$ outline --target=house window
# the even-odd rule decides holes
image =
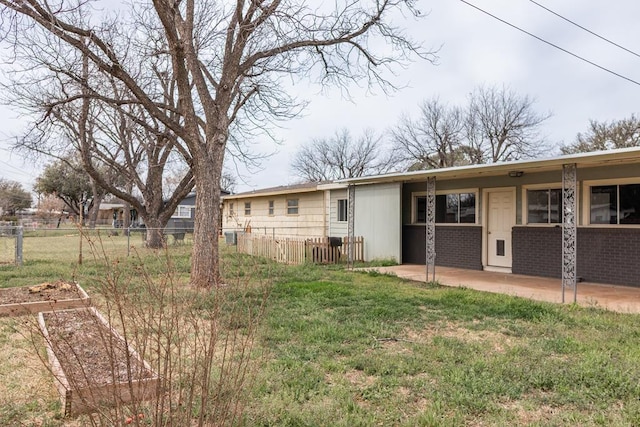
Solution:
[[[347,199],[339,199],[337,202],[337,221],[340,222],[346,222],[348,219],[348,204]]]
[[[527,224],[557,224],[562,222],[562,189],[536,189],[534,190],[527,190],[526,194],[527,200]]]
[[[234,204],[235,203],[231,202],[229,204],[229,216],[234,216]]]
[[[476,193],[463,193],[453,193],[436,195],[435,206],[435,222],[442,224],[461,224],[463,223],[476,224]],[[427,223],[427,198],[423,195],[414,196],[414,223]]]
[[[268,203],[268,214],[269,216],[273,216],[274,214],[274,202],[273,200],[269,200]]]
[[[414,219],[414,223],[427,223],[427,196],[418,196],[413,200],[415,200]]]
[[[245,202],[244,205],[244,215],[246,216],[250,216],[251,214],[251,202]]]
[[[297,199],[288,199],[287,202],[287,214],[290,215],[294,215],[298,214],[299,210],[299,200]]]
[[[188,205],[179,205],[176,210],[172,216],[172,218],[191,218],[191,212],[192,206]]]
[[[640,224],[640,184],[628,184],[626,185],[612,185],[594,186],[590,187],[590,224]]]

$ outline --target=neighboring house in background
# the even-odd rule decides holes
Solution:
[[[168,230],[179,232],[193,232],[195,217],[196,202],[195,204],[196,195],[195,192],[191,192],[182,200],[169,220],[166,226],[167,231]]]
[[[520,161],[429,170],[339,180],[338,184],[355,186],[354,221],[355,235],[365,237],[365,259],[392,258],[401,263],[424,264],[426,259],[427,178],[435,178],[435,241],[436,265],[479,270],[490,270],[536,276],[561,277],[563,264],[562,199],[563,165],[575,165],[577,180],[577,249],[575,254],[577,276],[587,281],[640,286],[640,154],[640,149],[633,148],[563,156],[549,159]]]
[[[102,202],[99,207],[99,211],[96,223],[99,225],[110,225],[115,228],[122,228],[124,223],[124,217],[125,205],[123,202],[107,203]],[[133,228],[139,226],[140,219],[138,218],[137,209],[131,208],[129,213],[130,217],[130,223]]]
[[[276,187],[225,196],[223,200],[223,232],[250,231],[254,234],[263,234],[280,237],[325,237],[329,236],[342,237],[347,236],[347,221],[346,186],[341,184],[323,183],[305,183],[301,184]]]
[[[171,217],[166,226],[167,232],[185,232],[192,233],[194,228],[196,204],[196,192],[194,191],[186,196],[180,203]],[[221,197],[227,196],[231,193],[223,190],[221,193]]]
[[[169,220],[166,226],[167,232],[182,231],[192,233],[194,227],[196,203],[196,192],[191,192],[182,200]],[[121,202],[117,203],[101,203],[99,209],[98,224],[107,224],[111,225],[115,228],[121,228],[123,224],[125,204]],[[139,217],[136,209],[130,208],[130,222],[132,227],[138,227],[144,224],[141,217]],[[220,193],[222,197],[229,195],[225,190]]]

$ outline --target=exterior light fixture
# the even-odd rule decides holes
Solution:
[[[518,178],[523,176],[524,172],[522,171],[509,171],[508,174],[509,177],[514,178]]]

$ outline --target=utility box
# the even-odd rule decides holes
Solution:
[[[225,241],[227,245],[236,245],[237,243],[237,232],[233,231],[234,232],[226,232],[224,233],[225,237]]]

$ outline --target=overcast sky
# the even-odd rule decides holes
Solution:
[[[536,99],[535,109],[542,113],[550,112],[554,115],[543,124],[543,132],[550,142],[558,144],[572,142],[577,133],[587,130],[589,119],[608,122],[639,113],[640,85],[611,74],[531,37],[457,0],[418,0],[418,6],[427,16],[420,21],[403,23],[414,38],[423,41],[425,47],[440,48],[437,66],[425,61],[412,62],[405,70],[398,69],[393,81],[404,88],[389,97],[378,91],[372,94],[355,86],[351,91],[351,100],[343,99],[338,90],[320,94],[317,87],[297,87],[294,93],[312,101],[302,117],[283,124],[276,134],[283,144],[276,146],[266,138],[258,144],[260,151],[279,151],[264,162],[260,171],[242,172],[245,180],[236,189],[242,191],[292,183],[297,181],[289,166],[294,152],[300,144],[314,138],[331,136],[337,129],[347,128],[356,136],[367,127],[382,132],[395,124],[402,113],[415,115],[422,100],[437,97],[444,103],[466,106],[468,94],[481,85],[505,85],[521,95],[528,95]],[[529,0],[467,0],[472,4],[506,21],[588,60],[640,83],[640,58],[592,35],[551,14]],[[540,4],[602,36],[636,53],[640,53],[640,3],[636,0],[610,0],[606,2],[590,0],[535,0]],[[8,143],[5,138],[0,143],[0,177],[19,181],[30,190],[39,170],[6,150]],[[5,107],[0,110],[0,130],[5,137],[18,130],[22,123],[17,112]]]

